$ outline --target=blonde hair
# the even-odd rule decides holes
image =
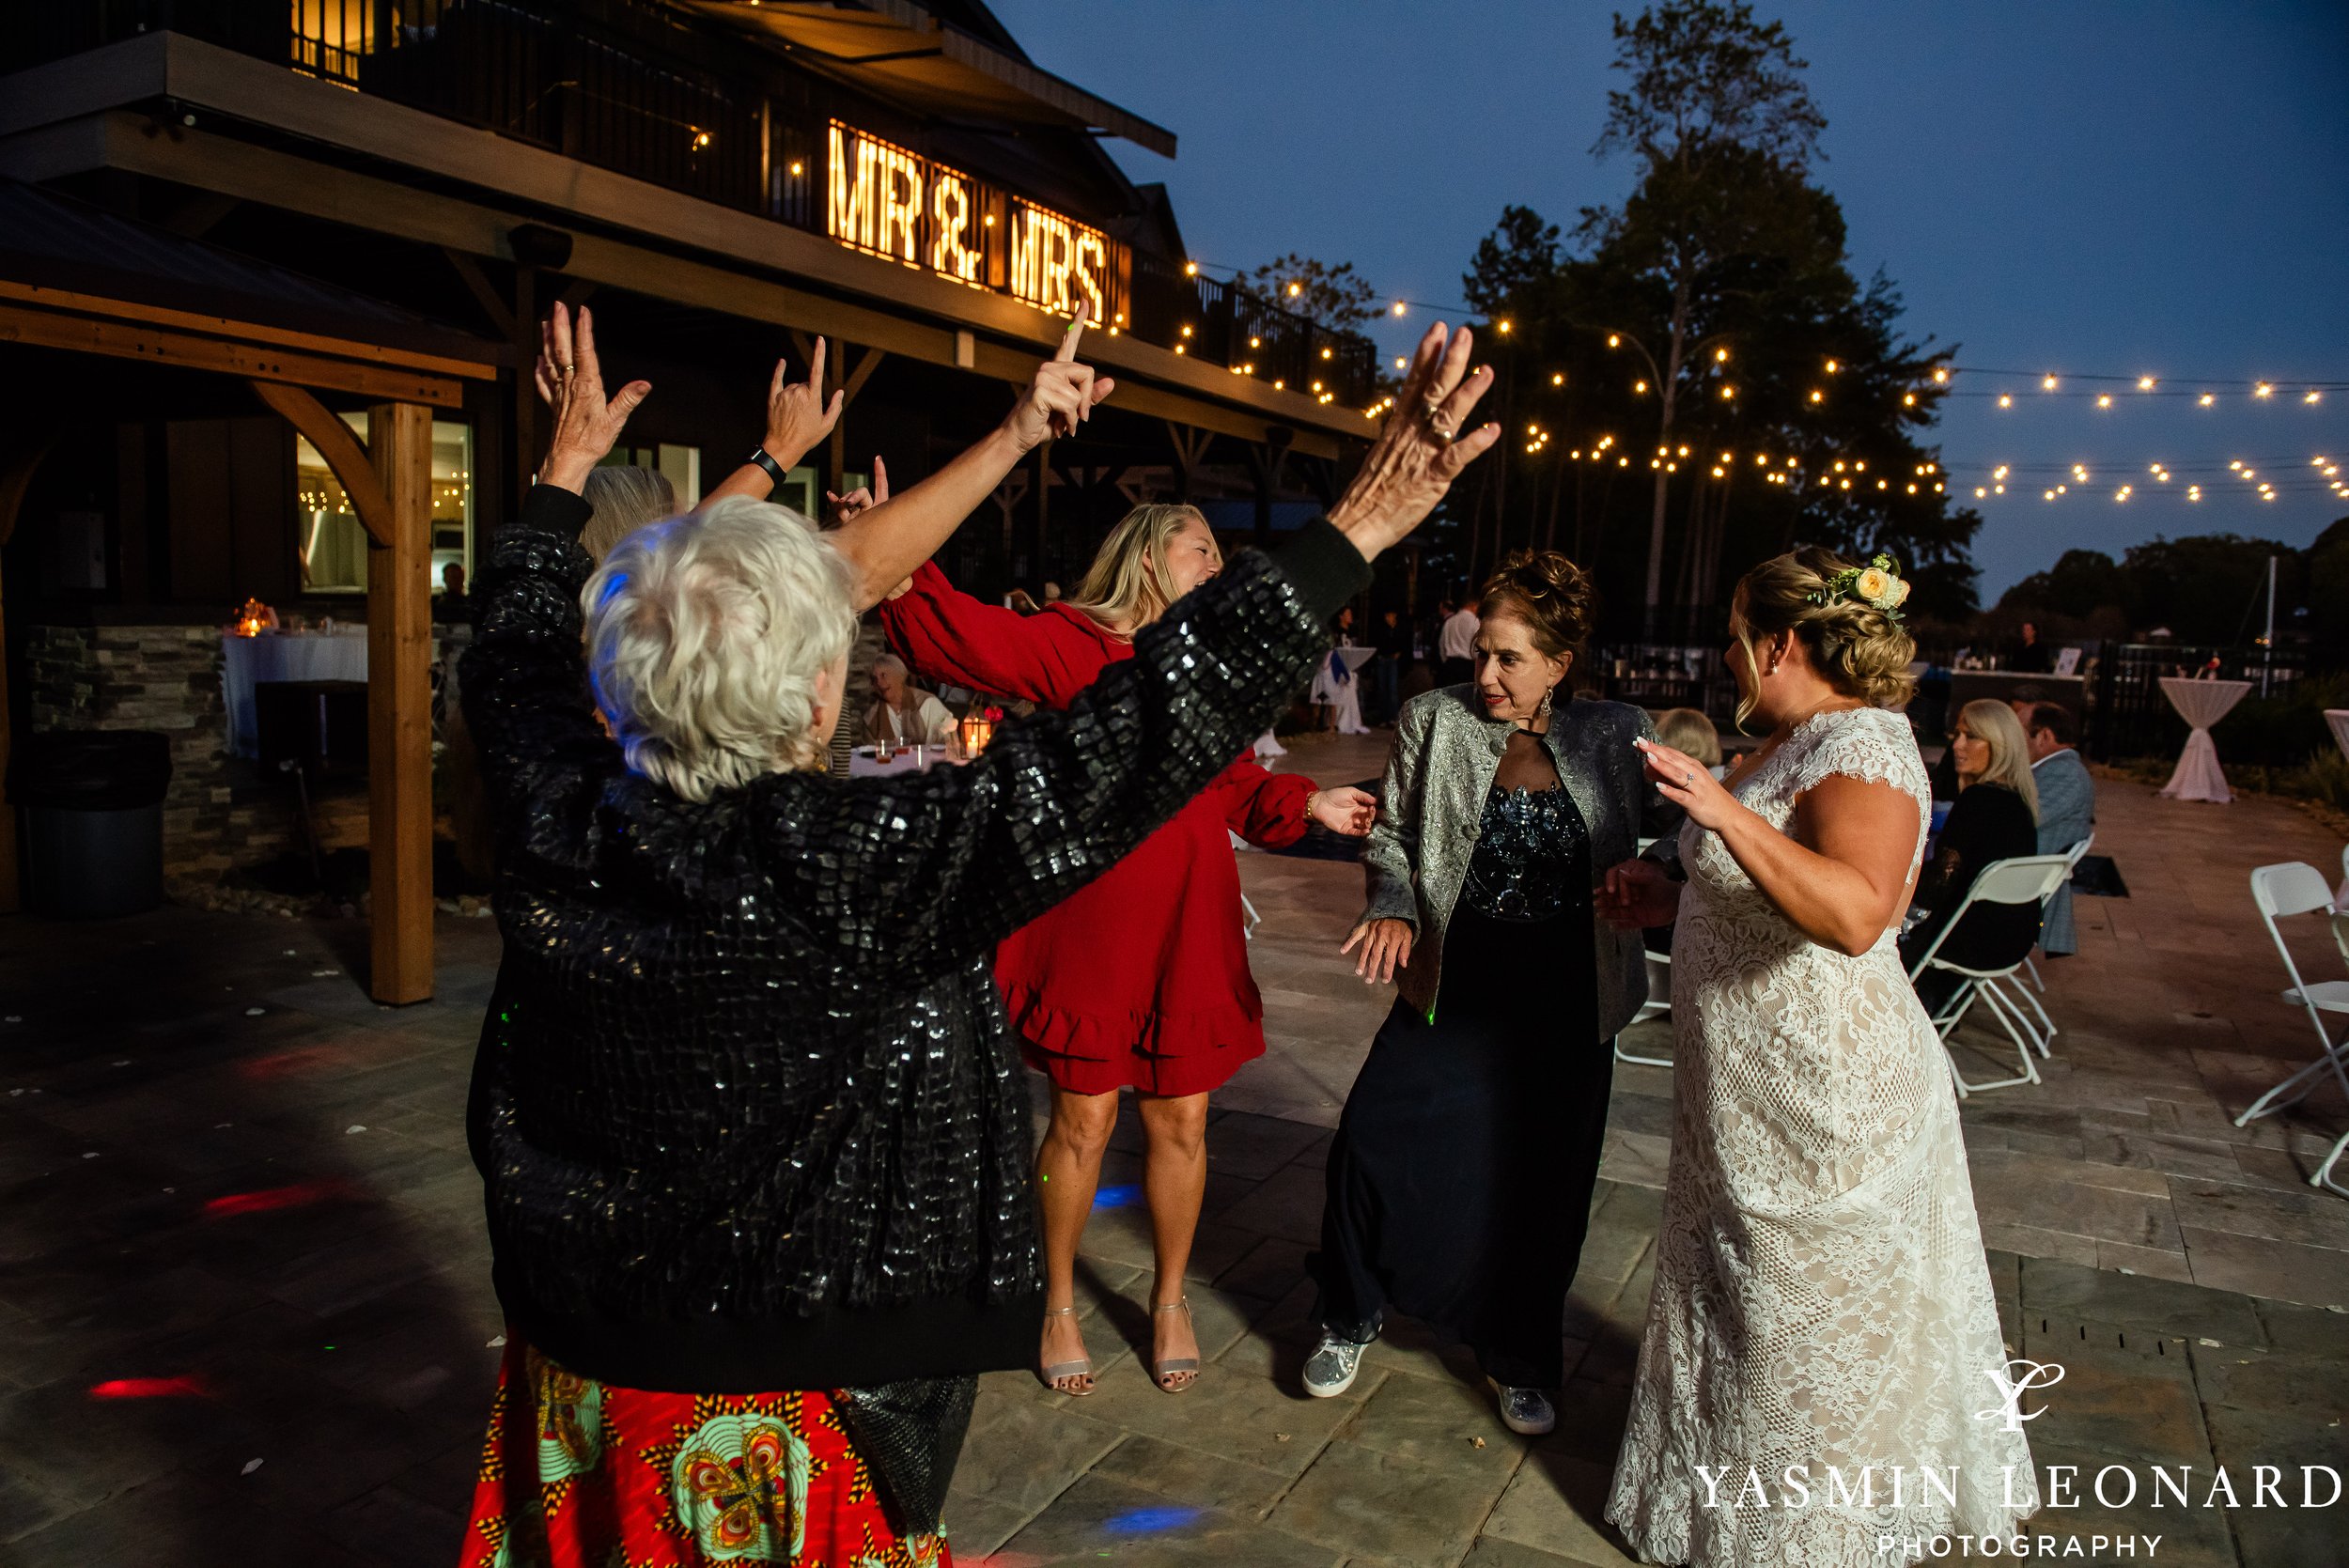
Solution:
[[[1206,526],[1203,513],[1186,504],[1156,503],[1134,507],[1109,532],[1075,596],[1062,601],[1120,633],[1131,633],[1159,618],[1172,601],[1163,587],[1170,576],[1167,551],[1174,537],[1191,521]]]
[[[1655,720],[1657,737],[1663,744],[1683,753],[1709,768],[1719,766],[1723,755],[1716,725],[1703,712],[1691,707],[1675,707],[1657,715]]]
[[[1982,699],[1968,703],[1960,711],[1959,722],[1988,748],[1988,763],[1977,783],[2004,785],[2021,796],[2035,821],[2039,818],[2039,802],[2025,728],[2011,705],[1999,701]]]
[[[1806,547],[1759,563],[1739,581],[1733,601],[1732,627],[1747,660],[1754,692],[1758,692],[1761,675],[1751,638],[1791,632],[1805,647],[1813,667],[1837,691],[1878,707],[1897,709],[1907,705],[1915,685],[1906,668],[1916,653],[1914,642],[1888,613],[1855,598],[1838,595],[1830,584],[1838,575],[1857,566],[1820,547]],[[1739,703],[1735,718],[1741,731],[1753,709],[1756,695],[1749,693]]]
[[[600,564],[623,537],[647,523],[676,515],[679,510],[675,491],[668,478],[657,470],[630,465],[601,465],[590,471],[580,491],[594,514],[582,531],[581,543],[594,560]]]
[[[830,737],[814,733],[817,678],[845,659],[856,630],[846,566],[808,519],[780,505],[730,496],[674,520],[632,531],[615,546],[583,589],[584,635],[596,701],[632,769],[696,803],[772,772],[816,766]]]

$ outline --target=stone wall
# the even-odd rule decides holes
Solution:
[[[30,627],[24,650],[30,675],[32,729],[139,729],[163,732],[170,739],[172,776],[164,807],[165,874],[175,877],[210,877],[235,865],[263,861],[298,845],[300,831],[288,796],[257,783],[232,788],[222,690],[220,631],[217,626]]]

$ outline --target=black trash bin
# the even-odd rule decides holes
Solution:
[[[20,737],[10,758],[7,786],[8,801],[21,812],[23,904],[29,913],[77,918],[100,918],[137,912],[159,905],[163,895],[163,803],[170,777],[169,741],[161,732],[117,731],[40,731]]]

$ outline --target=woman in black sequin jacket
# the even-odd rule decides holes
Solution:
[[[515,1336],[582,1376],[632,1388],[717,1394],[791,1389],[874,1391],[873,1410],[910,1404],[928,1439],[883,1467],[882,1489],[910,1529],[933,1528],[976,1372],[1026,1364],[1041,1313],[1024,1085],[989,971],[996,941],[1112,864],[1247,746],[1311,675],[1330,613],[1368,582],[1367,560],[1412,529],[1496,432],[1457,433],[1491,375],[1467,375],[1468,334],[1423,341],[1404,407],[1428,411],[1391,421],[1345,499],[1273,560],[1247,556],[1179,604],[1067,711],[1004,725],[972,766],[860,781],[782,768],[696,800],[631,768],[598,724],[582,654],[581,481],[649,387],[634,382],[605,401],[583,314],[577,349],[559,318],[548,339],[558,385],[555,443],[520,518],[497,536],[482,582],[483,621],[464,671],[467,711],[498,820],[505,961],[484,1030],[468,1126],[486,1193],[498,1290]],[[1075,426],[1098,399],[1090,372],[1068,362],[1075,334],[1006,424],[1012,447]],[[916,528],[894,545],[877,529],[823,547],[862,551],[844,598],[867,604],[937,546]],[[593,683],[622,739],[660,722],[621,707],[601,638]],[[811,733],[828,734],[841,670],[813,674]],[[772,754],[793,755],[800,737],[777,733]]]

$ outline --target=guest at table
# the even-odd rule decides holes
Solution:
[[[1561,1320],[1585,1232],[1607,1116],[1614,1036],[1647,995],[1640,936],[1593,920],[1593,887],[1601,869],[1631,858],[1650,791],[1634,741],[1654,732],[1642,711],[1625,704],[1572,698],[1565,680],[1590,632],[1595,597],[1588,576],[1560,553],[1515,556],[1484,585],[1473,688],[1431,691],[1406,705],[1385,775],[1382,812],[1364,854],[1366,909],[1345,945],[1367,982],[1395,981],[1399,993],[1350,1092],[1328,1158],[1320,1250],[1308,1263],[1319,1287],[1319,1340],[1303,1368],[1306,1392],[1329,1398],[1347,1389],[1389,1310],[1416,1317],[1473,1349],[1510,1431],[1536,1436],[1556,1422],[1550,1393],[1563,1380]]]
[[[552,449],[521,515],[495,538],[466,687],[503,840],[498,914],[507,940],[476,1060],[467,1132],[486,1189],[496,1287],[509,1325],[499,1394],[464,1545],[467,1567],[522,1560],[673,1568],[721,1559],[791,1564],[947,1565],[939,1519],[981,1373],[1032,1354],[1043,1291],[1026,1170],[1028,1112],[987,964],[993,943],[1096,876],[1182,807],[1306,679],[1336,606],[1369,584],[1367,561],[1411,531],[1497,428],[1449,440],[1491,380],[1468,371],[1469,334],[1424,339],[1401,406],[1434,413],[1388,422],[1330,521],[1307,524],[1277,562],[1247,557],[1136,637],[1126,662],[1056,713],[1003,728],[972,768],[845,783],[818,771],[858,606],[880,597],[1047,434],[1072,435],[1110,384],[1073,361],[1074,332],[1000,429],[922,485],[829,537],[786,508],[735,498],[625,539],[593,576],[576,534],[590,513],[577,490],[650,387],[637,381],[605,396],[586,312],[575,338],[558,306],[546,356],[559,383]],[[618,746],[590,716],[591,691]]]
[[[1902,961],[1911,969],[1956,912],[1982,869],[1998,861],[2039,854],[2037,789],[2021,724],[2010,705],[1983,698],[1965,705],[1951,741],[1960,789],[1930,859],[1921,869],[1911,903],[1926,913],[1899,939]],[[1960,965],[1984,966],[2027,950],[2041,920],[2037,905],[1976,906],[1941,946],[1940,955]],[[1918,980],[1919,994],[1930,1009],[1937,1009],[1954,991],[1956,981],[1937,970]]]
[[[952,714],[938,697],[915,686],[904,661],[894,654],[884,653],[870,664],[874,700],[866,711],[865,730],[870,742],[894,749],[916,745],[944,745],[956,724]]]
[[[2050,650],[2040,642],[2038,628],[2033,622],[2025,621],[2020,628],[2021,645],[2009,661],[2008,668],[2015,673],[2030,674],[2046,674],[2052,671],[2052,656]]]
[[[441,572],[443,591],[433,601],[431,618],[436,624],[472,626],[474,613],[474,606],[466,591],[466,569],[460,562],[452,561],[443,566]]]
[[[2059,703],[2045,702],[2018,705],[2018,715],[2026,732],[2039,807],[2037,840],[2039,853],[2068,853],[2092,835],[2094,822],[2094,788],[2092,775],[2076,748],[2076,723],[2070,711]],[[2068,881],[2058,889],[2047,908],[2040,937],[2042,951],[2051,958],[2077,953],[2072,889]]]

